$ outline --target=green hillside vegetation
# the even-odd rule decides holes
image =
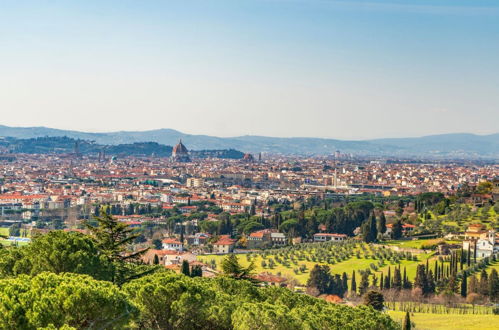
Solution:
[[[378,312],[367,306],[351,307],[332,304],[308,295],[298,294],[285,288],[271,287],[259,287],[257,283],[236,276],[239,268],[232,272],[225,268],[222,276],[214,278],[193,277],[174,274],[161,267],[141,264],[139,257],[145,250],[129,251],[130,244],[137,236],[133,229],[103,213],[95,227],[89,226],[92,235],[85,235],[78,232],[53,231],[33,238],[32,244],[22,247],[0,247],[0,329],[184,329],[399,329],[398,325],[386,314]]]

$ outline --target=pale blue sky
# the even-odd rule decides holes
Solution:
[[[499,1],[422,0],[390,1],[267,0],[181,1],[124,0],[110,1],[0,1],[0,124],[15,126],[42,126],[89,131],[138,130],[173,128],[189,133],[231,136],[246,134],[276,136],[310,136],[349,139],[412,136],[453,132],[494,133],[499,131]]]

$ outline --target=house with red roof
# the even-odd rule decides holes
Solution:
[[[175,238],[167,238],[163,240],[162,241],[162,246],[164,250],[179,251],[183,251],[183,244]]]
[[[225,254],[232,253],[234,250],[235,245],[237,241],[238,240],[232,239],[231,239],[229,235],[221,235],[217,242],[216,241],[213,245],[213,252],[217,254]]]

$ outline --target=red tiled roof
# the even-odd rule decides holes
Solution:
[[[317,233],[313,235],[315,236],[319,236],[336,237],[347,237],[347,235],[345,234],[329,233]]]
[[[162,243],[167,244],[181,244],[181,242],[176,239],[172,238],[167,238],[163,240]]]

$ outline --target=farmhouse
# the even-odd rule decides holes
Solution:
[[[179,252],[183,251],[183,245],[181,242],[174,238],[167,238],[162,241],[162,246],[164,250],[181,251]]]
[[[346,240],[347,236],[348,235],[343,234],[331,233],[317,233],[315,234],[314,235],[314,242],[322,242],[331,241],[338,242]]]
[[[231,239],[228,235],[221,235],[218,241],[213,244],[213,253],[220,254],[226,254],[234,252],[234,248],[236,241],[235,239]]]

